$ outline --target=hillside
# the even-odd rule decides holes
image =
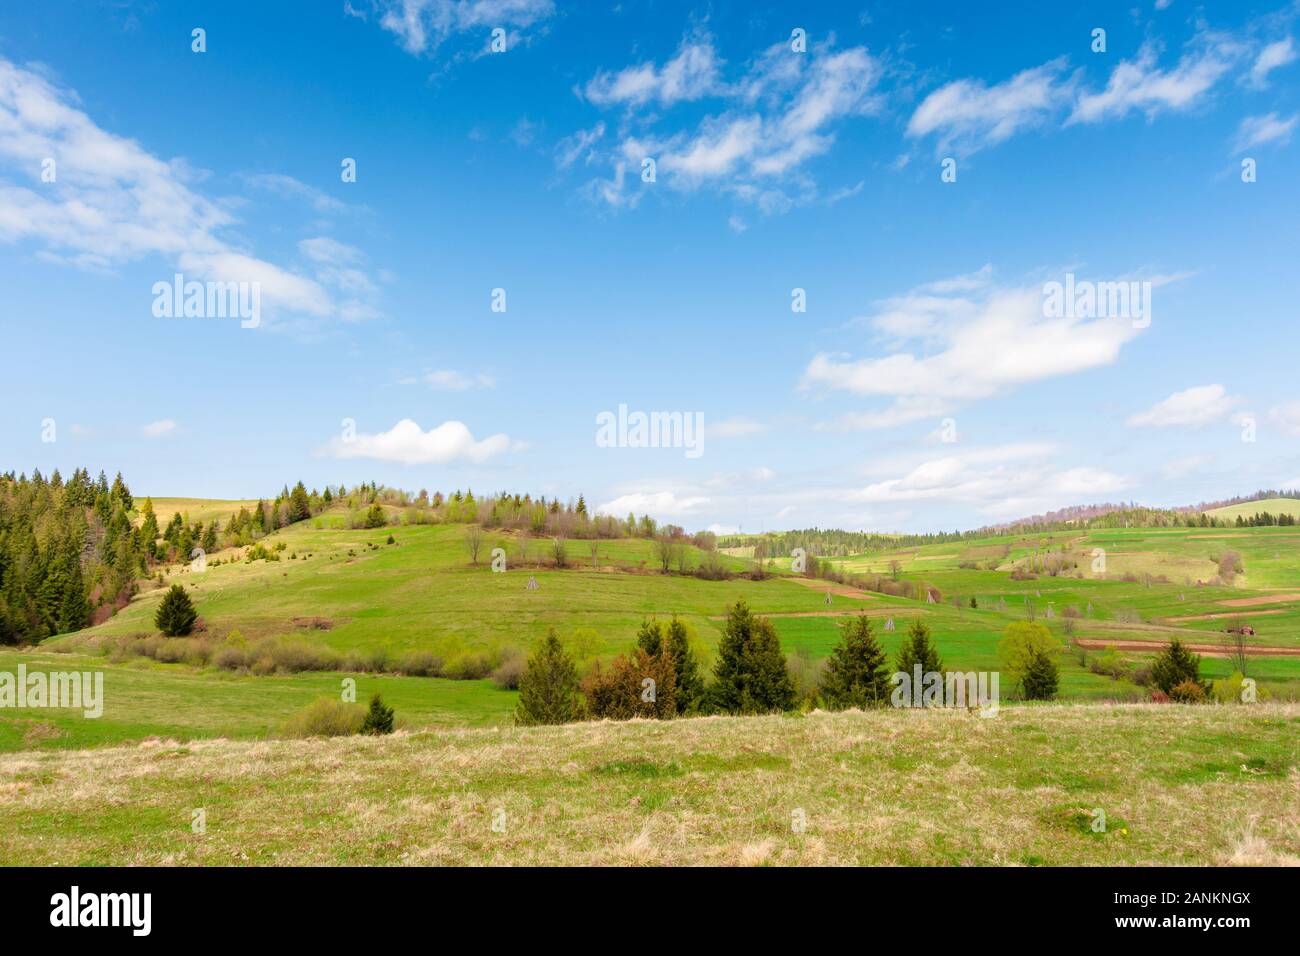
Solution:
[[[1048,865],[1300,863],[1295,797],[1297,704],[1245,708],[1049,705],[1005,711],[992,720],[957,712],[897,711],[573,725],[553,728],[432,731],[393,737],[259,743],[153,741],[143,746],[0,756],[0,858],[40,865],[427,864]],[[192,833],[191,820],[202,808],[207,832]],[[1093,832],[1098,810],[1105,813],[1105,832]]]
[[[1239,503],[1210,510],[1205,513],[1220,519],[1234,520],[1239,516],[1247,518],[1263,512],[1278,515],[1285,514],[1300,518],[1300,499],[1292,498],[1267,498],[1259,500]]]

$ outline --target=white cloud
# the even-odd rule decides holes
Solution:
[[[159,438],[175,433],[177,428],[177,424],[174,420],[168,419],[162,419],[142,426],[141,431],[144,436],[151,438]]]
[[[553,0],[377,0],[372,8],[380,12],[380,25],[397,36],[405,51],[416,55],[435,50],[452,35],[475,31],[484,33],[484,43],[493,28],[527,28],[552,16],[555,10]]]
[[[630,513],[637,514],[649,514],[657,519],[663,517],[682,517],[698,511],[710,501],[709,497],[699,496],[679,496],[671,490],[654,492],[636,492],[620,496],[610,501],[597,506],[596,512],[621,518]]]
[[[1201,41],[1197,50],[1185,54],[1174,69],[1162,70],[1157,67],[1157,47],[1151,43],[1144,44],[1135,60],[1123,60],[1113,70],[1104,91],[1081,95],[1067,123],[1093,123],[1109,118],[1120,118],[1135,110],[1143,112],[1150,118],[1162,110],[1185,110],[1196,104],[1230,68],[1236,51],[1232,45]]]
[[[239,175],[239,179],[253,187],[278,194],[289,195],[303,199],[311,205],[316,212],[323,214],[333,214],[340,213],[348,209],[347,204],[289,175],[276,173],[268,173],[256,174],[246,173]]]
[[[259,283],[263,311],[272,315],[279,309],[319,317],[336,316],[345,310],[317,280],[250,255],[223,236],[236,222],[226,207],[197,193],[192,187],[195,176],[182,161],[163,162],[133,141],[103,130],[75,106],[76,94],[55,88],[47,79],[0,58],[0,152],[8,178],[0,177],[0,242],[30,241],[42,247],[35,253],[44,259],[98,272],[155,255],[194,279]],[[56,181],[39,181],[45,159],[55,160]],[[20,184],[24,173],[32,185]]]
[[[1049,445],[1022,443],[973,450],[923,461],[900,476],[876,482],[848,494],[851,501],[873,504],[893,504],[922,501],[956,502],[976,506],[989,517],[1015,517],[1086,500],[1096,501],[1128,486],[1128,479],[1095,467],[1058,468],[1049,460],[1054,448]]]
[[[613,206],[634,206],[642,188],[639,176],[625,176],[628,169],[639,170],[645,157],[656,159],[658,178],[684,192],[710,185],[770,215],[815,198],[817,188],[801,168],[810,160],[828,151],[835,143],[835,127],[847,118],[878,113],[883,102],[875,90],[883,69],[862,46],[835,52],[828,47],[794,55],[786,44],[777,44],[751,65],[743,81],[727,86],[713,78],[708,83],[668,85],[667,89],[680,98],[683,92],[716,94],[729,104],[723,110],[705,115],[689,127],[663,136],[652,129],[665,121],[659,113],[628,117],[628,131],[604,158],[613,165],[614,179],[588,182],[588,194]],[[596,98],[636,105],[659,105],[665,88],[662,70],[641,66],[615,84],[613,76],[603,74],[594,81]],[[790,197],[780,183],[792,177],[801,195]]]
[[[1255,146],[1275,142],[1282,144],[1288,142],[1297,123],[1298,116],[1293,116],[1288,119],[1280,119],[1276,111],[1265,115],[1244,118],[1238,128],[1233,149],[1234,153],[1242,152]]]
[[[433,389],[447,391],[461,391],[477,387],[484,388],[492,388],[496,383],[491,376],[481,373],[470,375],[454,370],[436,370],[427,372],[421,376],[418,380]]]
[[[1126,421],[1130,427],[1200,427],[1223,419],[1241,402],[1240,398],[1228,395],[1226,388],[1221,383],[1189,388],[1171,395],[1144,412],[1133,415]]]
[[[661,67],[649,62],[625,68],[615,73],[601,72],[590,80],[585,89],[585,98],[598,105],[626,104],[634,106],[653,101],[662,106],[670,106],[677,102],[696,100],[716,92],[719,86],[719,61],[709,37],[683,41],[676,55]]]
[[[1215,460],[1214,456],[1206,454],[1196,454],[1164,462],[1160,469],[1161,477],[1166,480],[1181,480],[1199,472],[1207,466],[1213,464]]]
[[[963,79],[949,83],[929,94],[912,115],[907,128],[907,136],[920,137],[937,133],[940,153],[954,147],[964,154],[1001,142],[1022,129],[1041,124],[1067,102],[1073,91],[1073,79],[1062,76],[1067,62],[1061,58],[1038,67],[1026,70],[1001,83],[989,86],[977,80]]]
[[[563,139],[556,145],[556,166],[561,169],[567,169],[581,158],[585,165],[591,163],[596,157],[594,146],[604,136],[606,128],[604,122],[599,122],[590,129],[578,131],[570,136]]]
[[[1044,317],[1042,288],[1003,288],[992,285],[987,270],[975,274],[921,287],[903,296],[885,300],[870,324],[890,342],[894,351],[880,358],[855,359],[843,354],[819,353],[806,366],[801,387],[820,387],[894,400],[888,406],[843,417],[838,427],[881,428],[938,415],[960,404],[1001,394],[1023,384],[1112,364],[1125,344],[1139,334],[1132,321],[1112,318]]]
[[[410,464],[445,463],[462,459],[479,463],[515,447],[507,435],[499,433],[477,442],[464,422],[448,421],[426,432],[412,419],[403,419],[387,431],[374,434],[357,434],[350,440],[335,436],[322,451],[330,457],[345,459],[362,458]]]
[[[1288,36],[1282,40],[1269,44],[1262,49],[1255,61],[1250,71],[1249,78],[1250,84],[1260,89],[1268,85],[1268,76],[1273,70],[1293,62],[1297,57],[1292,38]]]

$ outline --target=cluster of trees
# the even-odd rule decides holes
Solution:
[[[30,478],[10,472],[0,476],[0,644],[24,643],[83,628],[97,615],[106,616],[131,599],[137,577],[147,570],[148,554],[143,537],[129,518],[135,502],[120,473],[111,484],[102,471],[94,480],[85,469],[77,469],[66,482],[57,470],[47,479],[36,469]]]
[[[1287,513],[1273,514],[1264,510],[1248,517],[1240,515],[1237,516],[1234,523],[1236,527],[1285,526],[1294,526],[1298,523],[1295,515]]]
[[[920,619],[913,621],[892,667],[867,615],[860,614],[841,625],[841,638],[812,687],[800,693],[771,621],[753,613],[742,599],[728,609],[727,620],[710,681],[703,680],[687,626],[678,619],[644,622],[634,647],[605,667],[598,665],[583,678],[553,629],[529,658],[520,680],[516,721],[523,725],[565,723],[585,719],[669,718],[697,714],[761,714],[788,710],[799,704],[801,695],[808,704],[834,710],[883,706],[891,701],[893,674],[900,671],[911,675],[918,664],[923,672],[947,675],[928,626]],[[1000,650],[1022,699],[1051,699],[1058,690],[1058,669],[1053,657],[1058,648],[1046,626],[1030,622],[1009,625]]]

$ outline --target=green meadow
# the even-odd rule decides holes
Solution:
[[[1263,648],[1300,648],[1300,572],[1294,529],[1116,529],[1037,536],[1006,535],[835,560],[843,570],[884,573],[939,589],[935,604],[793,576],[783,558],[768,578],[712,581],[660,570],[653,542],[633,539],[567,542],[567,568],[554,568],[549,541],[486,531],[476,563],[471,560],[465,524],[426,524],[350,530],[337,510],[273,533],[262,541],[280,560],[244,561],[244,548],[209,554],[206,569],[172,565],[159,581],[148,579],[127,608],[95,627],[30,648],[0,651],[0,668],[99,669],[105,673],[105,714],[91,721],[74,712],[7,709],[0,713],[0,750],[83,747],[156,738],[272,738],[293,713],[320,696],[337,697],[344,679],[355,679],[358,700],[380,691],[407,727],[507,725],[516,697],[487,679],[459,680],[380,673],[252,674],[123,654],[119,645],[152,637],[156,605],[172,582],[186,586],[202,618],[200,639],[218,644],[271,638],[394,662],[416,651],[448,659],[475,652],[495,660],[515,649],[524,653],[552,627],[583,665],[629,648],[643,619],[678,614],[692,626],[703,663],[710,666],[727,606],[742,598],[773,621],[788,656],[813,670],[839,640],[839,626],[848,615],[866,612],[891,656],[896,652],[909,622],[920,617],[929,624],[947,669],[999,670],[998,643],[1008,622],[1032,617],[1049,625],[1062,641],[1060,697],[1080,701],[1141,701],[1147,692],[1130,681],[1091,672],[1088,658],[1112,642],[1146,642],[1154,649],[1174,636],[1209,647],[1226,643],[1225,626],[1239,615],[1257,629],[1245,643]],[[1250,657],[1250,674],[1276,699],[1300,697],[1300,656],[1260,656]],[[1037,554],[1058,552],[1070,562],[1059,574],[1014,581],[1010,573]],[[1216,557],[1227,547],[1241,555],[1244,568],[1232,587],[1196,585],[1214,576]],[[1077,609],[1072,636],[1097,648],[1082,655],[1066,648],[1066,608]],[[190,513],[225,514],[233,503],[177,499]],[[1225,656],[1205,656],[1201,664],[1206,677],[1227,677],[1233,668]],[[1149,651],[1124,645],[1119,655],[1134,666],[1150,659]],[[751,559],[723,557],[734,571],[752,569]],[[505,551],[506,571],[490,569],[495,548]],[[1093,570],[1098,549],[1105,552],[1105,572]],[[688,546],[691,564],[701,556]]]

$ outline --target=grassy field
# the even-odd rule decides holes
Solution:
[[[391,737],[272,742],[158,741],[129,746],[0,755],[0,862],[12,864],[440,864],[1009,865],[1280,864],[1300,862],[1296,748],[1300,706],[1292,704],[1216,707],[1073,705],[1011,707],[990,720],[955,711],[898,711],[572,725],[554,728],[440,729]],[[204,811],[204,833],[191,829],[196,810]],[[1105,813],[1105,832],[1093,832],[1099,810]]]
[[[1248,518],[1258,513],[1285,514],[1300,517],[1300,499],[1290,498],[1269,498],[1227,506],[1207,511],[1209,515],[1222,519],[1233,520],[1239,515],[1244,518]]]
[[[887,652],[895,654],[910,620],[929,622],[946,668],[998,671],[998,642],[1007,623],[1034,615],[1063,637],[1065,608],[1079,609],[1075,636],[1100,648],[1112,642],[1147,642],[1153,651],[1174,636],[1216,648],[1236,615],[1258,629],[1248,645],[1300,649],[1300,565],[1288,550],[1293,529],[1123,529],[1027,538],[1007,536],[845,559],[840,566],[855,570],[887,570],[896,559],[900,578],[926,582],[943,591],[940,604],[853,590],[779,573],[765,580],[710,581],[659,572],[650,541],[601,541],[594,560],[585,541],[569,542],[569,569],[538,566],[550,542],[522,539],[489,532],[476,565],[470,562],[463,525],[423,525],[349,531],[337,512],[278,531],[264,540],[282,559],[246,563],[238,550],[211,555],[205,572],[173,566],[161,586],[150,580],[128,607],[102,625],[28,649],[0,651],[0,669],[104,670],[106,685],[105,715],[95,720],[56,710],[0,710],[0,750],[69,749],[160,737],[184,741],[217,738],[264,739],[274,736],[289,716],[319,696],[337,696],[344,673],[309,673],[255,676],[104,652],[117,641],[154,635],[153,613],[167,584],[185,583],[202,615],[204,641],[275,639],[396,659],[412,651],[428,651],[450,660],[459,654],[528,648],[552,626],[583,664],[629,647],[643,618],[678,613],[694,627],[703,664],[710,667],[728,605],[742,597],[774,623],[786,653],[812,667],[829,653],[847,616],[864,611],[872,617]],[[498,726],[510,724],[515,695],[488,682],[356,673],[359,700],[378,689],[411,729],[452,725]],[[1094,701],[1143,699],[1147,692],[1128,681],[1091,673],[1087,658],[1064,650],[1058,656],[1063,698]],[[1243,556],[1246,571],[1232,587],[1198,587],[1173,580],[1167,572],[1179,562],[1199,561],[1198,574],[1215,571],[1209,554],[1226,543]],[[1252,657],[1249,672],[1275,700],[1300,697],[1300,656]],[[1062,548],[1079,558],[1079,574],[1012,581],[1008,572],[1037,549]],[[1091,573],[1092,548],[1104,548],[1112,565],[1141,552],[1168,583]],[[1226,657],[1206,656],[1203,675],[1226,678],[1232,669]],[[507,551],[509,571],[494,574],[488,564],[493,547]],[[1142,650],[1124,650],[1121,656],[1135,666],[1151,659]],[[750,566],[743,558],[726,558],[736,570]],[[187,499],[191,517],[204,503]]]

